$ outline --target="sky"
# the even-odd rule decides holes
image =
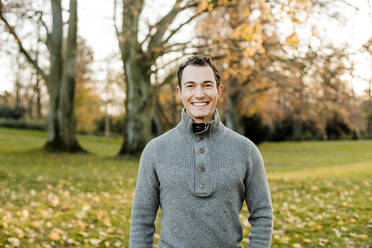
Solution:
[[[113,10],[113,1],[91,0],[79,0],[79,34],[86,39],[88,43],[93,49],[96,63],[98,63],[111,54],[118,53],[118,46],[116,37],[114,32],[112,16]],[[336,44],[340,44],[347,43],[351,49],[356,49],[369,38],[372,34],[370,27],[372,26],[372,19],[367,10],[369,7],[366,0],[351,1],[362,10],[357,13],[351,9],[347,10],[348,21],[344,24],[330,21],[326,22],[322,20],[318,24],[320,27],[319,36],[324,36]],[[4,56],[0,58],[0,93],[6,90],[12,91],[14,78],[11,66],[11,58]],[[146,21],[153,22],[171,7],[173,1],[154,1],[153,6],[145,8],[144,16]],[[361,77],[371,77],[371,61],[365,56],[355,56],[354,59],[357,63],[355,74]],[[352,85],[357,93],[361,93],[367,86],[366,82],[357,78],[352,78]],[[310,34],[306,29],[298,30],[300,38],[305,38]],[[186,35],[193,29],[189,27],[184,30],[179,36]]]

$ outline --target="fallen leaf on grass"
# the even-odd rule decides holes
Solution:
[[[20,242],[18,238],[12,237],[7,239],[9,243],[11,243],[12,246],[17,247],[20,245]]]
[[[52,240],[57,241],[61,239],[61,237],[60,232],[55,229],[54,229],[49,233],[48,237]]]
[[[311,243],[311,240],[309,239],[303,239],[302,242],[305,243]]]
[[[89,240],[91,243],[92,244],[96,246],[102,242],[102,240],[98,239],[91,239]]]
[[[312,191],[316,191],[319,190],[319,187],[315,185],[312,185],[311,188]]]
[[[357,238],[366,239],[368,238],[368,235],[366,234],[360,234],[350,233],[350,236],[353,237]]]

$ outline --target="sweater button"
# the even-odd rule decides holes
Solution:
[[[205,151],[204,148],[200,148],[200,152],[202,155]]]
[[[202,136],[200,136],[199,139],[202,140],[205,138]]]
[[[206,170],[205,166],[200,166],[200,170],[201,172],[205,172]]]
[[[199,187],[200,185],[200,188],[204,189],[206,185],[204,183],[200,183]]]

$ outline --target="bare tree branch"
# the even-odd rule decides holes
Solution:
[[[176,17],[178,13],[184,10],[184,8],[180,7],[180,5],[183,0],[177,0],[170,11],[157,23],[156,22],[157,31],[152,35],[151,36],[149,43],[149,50],[150,50],[155,47],[159,47],[161,44],[162,39],[169,26],[173,22]]]
[[[33,59],[30,55],[25,49],[22,42],[19,38],[13,26],[11,26],[5,18],[3,14],[2,7],[2,2],[0,2],[0,20],[2,20],[11,35],[13,36],[17,43],[19,47],[20,51],[26,58],[29,63],[35,68],[37,72],[47,83],[48,80],[48,76],[46,72],[41,68],[40,67],[35,59]]]
[[[116,22],[117,5],[117,0],[114,0],[113,13],[113,24],[115,31],[117,37],[119,38],[121,34],[121,32],[120,32]]]
[[[39,15],[39,20],[43,27],[45,28],[47,35],[50,35],[49,29],[47,25],[46,24],[43,19],[43,15],[42,11],[37,11],[36,10],[35,15]]]
[[[168,73],[168,74],[161,83],[157,84],[156,84],[155,88],[155,92],[157,92],[162,87],[166,84],[167,84],[171,83],[174,78],[177,74],[177,70],[172,70],[172,71]]]
[[[369,15],[372,19],[372,7],[371,0],[367,0],[367,1],[369,8]]]
[[[169,40],[172,37],[183,27],[189,23],[197,17],[201,15],[201,14],[206,12],[207,11],[202,11],[192,16],[187,20],[183,23],[178,26],[178,27],[171,31],[171,32],[168,36],[168,37],[164,39],[164,42],[163,40],[162,44],[166,44]]]

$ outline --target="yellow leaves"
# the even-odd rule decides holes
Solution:
[[[258,45],[262,44],[263,36],[263,27],[261,23],[257,22],[255,23],[244,23],[242,24],[233,31],[231,37],[235,39],[239,39],[240,38],[245,40],[249,42],[254,42]]]
[[[319,224],[318,224],[314,226],[313,229],[314,230],[318,231],[323,229],[323,226]]]
[[[288,244],[288,243],[290,239],[288,236],[284,236],[284,235],[280,237],[279,236],[278,241],[283,244]]]
[[[57,241],[61,239],[61,234],[62,236],[63,231],[57,228],[55,228],[49,233],[48,238],[52,240]]]
[[[110,227],[112,225],[109,218],[107,217],[102,220],[102,221],[104,225]]]
[[[82,219],[86,217],[86,212],[84,211],[76,211],[75,213],[75,217],[79,219]]]
[[[353,237],[363,239],[368,239],[368,235],[366,234],[362,234],[350,233],[350,236]]]
[[[285,40],[288,45],[295,47],[299,45],[299,42],[298,37],[296,32],[293,32],[291,35],[287,36]]]
[[[19,239],[14,237],[11,237],[6,240],[12,245],[12,246],[17,247],[21,244],[20,243]]]
[[[241,25],[233,31],[231,37],[234,39],[238,39],[241,37],[248,41],[252,41],[252,39],[251,39],[254,29],[253,25],[250,23],[246,24],[246,23]]]
[[[35,228],[37,228],[41,227],[41,222],[36,220],[35,220],[31,222],[31,226]]]
[[[89,239],[89,240],[91,244],[96,246],[100,244],[102,241],[103,240],[97,239]]]
[[[294,24],[295,23],[301,24],[303,22],[301,21],[298,19],[297,18],[297,17],[293,16],[291,20]]]
[[[319,189],[319,187],[315,185],[312,185],[311,188],[312,191],[318,191]]]
[[[210,0],[203,0],[199,2],[198,7],[199,10],[202,11],[206,10],[208,7]]]
[[[304,243],[311,243],[311,240],[306,238],[301,241]]]
[[[60,201],[58,196],[52,194],[48,194],[48,198],[50,203],[53,207],[56,207],[60,205]]]
[[[256,53],[257,49],[253,46],[250,46],[244,50],[243,53],[244,57],[251,57]]]
[[[24,237],[24,233],[22,229],[16,227],[15,229],[14,227],[14,232],[16,233],[18,238],[23,238]]]
[[[246,18],[250,17],[251,13],[251,10],[248,8],[247,8],[243,11],[243,15],[244,19],[248,19]]]

